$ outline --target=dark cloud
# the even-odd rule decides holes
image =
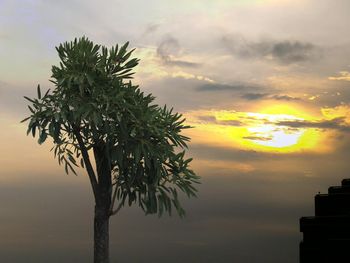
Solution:
[[[303,100],[300,98],[294,97],[287,95],[276,95],[269,97],[276,100],[294,101],[297,100]]]
[[[158,30],[159,30],[160,24],[151,23],[151,24],[146,25],[143,32],[141,34],[138,42],[143,43],[147,42],[147,40],[153,40],[155,37]]]
[[[172,58],[180,55],[181,47],[179,43],[175,38],[171,37],[167,37],[160,43],[157,49],[157,54],[164,64],[172,66],[187,67],[197,67],[201,64],[198,63],[182,60]]]
[[[295,128],[306,128],[327,129],[332,129],[341,131],[346,132],[350,132],[350,126],[346,125],[344,122],[344,117],[338,117],[340,118],[335,118],[331,120],[311,121],[305,121],[307,120],[301,121],[297,121],[299,120],[293,121],[282,121],[275,123],[277,125],[290,127]]]
[[[153,33],[157,31],[160,25],[158,24],[149,24],[146,28],[144,32],[144,35],[148,35]]]
[[[198,91],[237,91],[250,90],[259,89],[262,87],[252,85],[242,84],[235,84],[231,85],[215,83],[208,83],[201,85],[195,89]]]
[[[241,126],[244,124],[241,121],[237,120],[218,120],[214,117],[216,116],[199,116],[198,119],[199,120],[206,123],[216,124],[220,125],[235,126]]]
[[[236,126],[240,126],[244,125],[241,121],[235,120],[219,120],[218,119],[217,124],[221,125]]]
[[[274,43],[272,46],[271,55],[276,58],[285,63],[290,63],[299,62],[307,60],[310,60],[313,56],[313,54],[315,47],[313,44],[309,43],[304,43],[296,41],[294,42],[286,41],[282,41],[284,42]]]
[[[255,100],[266,99],[281,100],[290,101],[297,100],[301,100],[301,98],[294,97],[287,95],[273,95],[266,93],[245,93],[247,94],[243,94],[241,97],[247,100]]]
[[[198,120],[202,121],[206,123],[216,123],[216,119],[215,116],[200,116],[199,115]]]
[[[267,98],[265,97],[269,96],[269,94],[263,93],[245,93],[247,94],[243,94],[241,97],[248,100],[258,100],[263,98]]]
[[[143,86],[143,90],[156,95],[156,104],[165,104],[175,106],[177,111],[184,112],[190,110],[198,110],[198,108],[209,108],[211,109],[222,108],[229,104],[240,99],[239,95],[235,97],[227,94],[232,92],[228,91],[224,91],[213,93],[215,92],[201,92],[200,90],[207,88],[204,86],[211,83],[204,80],[200,80],[195,78],[191,79],[187,79],[180,77],[166,77],[152,82]],[[209,88],[212,88],[210,84]]]
[[[300,62],[313,60],[319,56],[319,50],[316,46],[311,43],[296,41],[288,41],[290,40],[280,41],[264,40],[257,42],[246,40],[243,36],[237,35],[227,35],[222,38],[222,42],[225,47],[233,54],[238,57],[243,58],[264,58],[268,60],[272,60],[277,61],[284,64],[288,64]]]
[[[330,85],[324,88],[325,89],[320,89],[317,94],[312,94],[317,98],[312,102],[315,103],[321,107],[335,107],[341,105],[349,105],[350,107],[350,82],[344,81],[343,82],[339,81],[333,81],[328,84]],[[330,89],[328,88],[333,87]]]
[[[269,141],[273,139],[270,137],[253,136],[246,136],[244,137],[243,138],[243,139],[252,140],[265,141]]]

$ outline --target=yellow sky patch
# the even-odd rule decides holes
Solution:
[[[322,143],[330,133],[316,128],[300,127],[293,127],[283,123],[290,122],[317,121],[319,120],[305,112],[301,112],[297,109],[284,105],[274,105],[269,108],[265,108],[258,112],[216,111],[196,111],[186,114],[188,122],[196,128],[188,132],[195,143],[199,143],[213,145],[220,147],[228,147],[266,152],[274,152],[285,153],[309,151],[321,153],[331,150],[329,144]]]
[[[350,106],[348,105],[339,105],[341,106],[321,108],[321,111],[324,117],[329,120],[336,118],[344,118],[344,121],[345,123],[350,125]]]

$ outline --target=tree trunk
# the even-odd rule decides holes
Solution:
[[[98,178],[98,194],[95,198],[95,207],[94,230],[94,263],[109,263],[109,223],[111,200],[112,185],[111,178],[111,167],[109,162],[105,155],[105,147],[103,143],[94,146],[94,154],[96,162],[96,166]]]
[[[94,227],[94,263],[109,263],[109,210],[107,207],[107,209],[103,207],[98,207],[96,204],[95,208]]]

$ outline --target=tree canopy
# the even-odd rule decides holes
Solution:
[[[48,138],[52,138],[54,145],[52,150],[59,163],[64,165],[66,173],[76,173],[75,167],[85,168],[90,180],[96,201],[98,202],[101,194],[99,173],[100,163],[104,160],[108,165],[103,167],[110,172],[112,202],[111,215],[116,213],[126,202],[130,205],[136,203],[147,213],[157,213],[161,215],[164,211],[170,214],[174,206],[181,217],[185,213],[179,202],[178,190],[185,192],[189,198],[197,193],[194,184],[199,183],[199,178],[189,167],[192,158],[185,158],[185,151],[189,138],[181,134],[182,130],[192,128],[185,124],[185,120],[181,114],[173,112],[172,108],[158,106],[154,102],[154,98],[151,94],[145,95],[131,80],[134,68],[140,60],[131,57],[134,50],[127,51],[128,43],[120,47],[117,45],[109,49],[103,46],[95,44],[85,37],[64,43],[56,47],[60,60],[59,66],[52,66],[51,82],[56,86],[53,90],[42,93],[39,85],[37,89],[37,98],[26,98],[30,103],[29,108],[31,115],[22,121],[29,121],[27,133],[38,137],[38,144],[44,143]],[[92,153],[95,155],[96,167],[91,163]],[[112,208],[117,199],[119,203],[116,209]]]

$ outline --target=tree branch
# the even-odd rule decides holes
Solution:
[[[113,215],[113,209],[116,197],[118,186],[118,181],[116,181],[115,186],[115,187],[112,198],[111,202],[110,211],[110,215]],[[119,206],[118,208],[120,209]]]
[[[112,209],[110,212],[110,216],[112,216],[118,213],[119,211],[123,206],[123,202],[121,202],[117,208],[117,209],[113,211]]]
[[[95,199],[96,201],[99,197],[99,193],[98,184],[95,173],[92,166],[90,161],[88,152],[85,146],[79,129],[75,127],[73,127],[73,131],[75,136],[76,136],[84,161],[85,165],[90,181],[93,191]]]

